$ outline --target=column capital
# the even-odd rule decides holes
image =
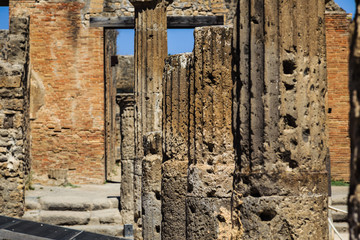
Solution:
[[[147,7],[153,5],[159,4],[160,3],[164,3],[166,7],[167,6],[173,2],[173,0],[130,0],[130,3],[136,8]]]

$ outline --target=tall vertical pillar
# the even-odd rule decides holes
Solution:
[[[116,56],[116,43],[117,31],[112,29],[105,29],[105,77],[106,75],[105,84],[105,106],[106,104],[105,113],[105,144],[106,158],[105,162],[106,170],[106,180],[114,180],[115,176],[114,169],[116,173],[116,160],[115,155],[116,147],[116,121],[115,117],[116,111],[116,79],[113,66],[112,60],[112,56]]]
[[[297,0],[284,1],[278,0],[240,0],[235,24],[234,43],[235,83],[234,116],[235,144],[238,159],[235,174],[234,192],[242,196],[243,203],[232,212],[241,219],[244,231],[243,239],[266,239],[270,236],[275,239],[289,238],[298,239],[304,238],[319,239],[327,239],[327,196],[328,186],[326,166],[327,156],[326,101],[327,86],[326,81],[326,71],[324,17],[324,1],[311,0],[307,1]]]
[[[132,93],[128,94],[119,94],[117,97],[117,102],[120,107],[120,128],[121,136],[120,141],[121,157],[121,185],[120,192],[121,196],[120,200],[121,210],[121,215],[123,220],[123,224],[133,224],[135,215],[134,209],[134,199],[135,195],[134,190],[134,178],[135,180],[134,171],[135,157],[134,134],[134,97]]]
[[[193,53],[185,53],[171,56],[166,60],[164,79],[163,124],[164,157],[162,171],[162,240],[169,240],[176,239],[179,240],[186,240],[186,203],[189,155],[190,102],[190,84],[193,83]]]
[[[350,188],[348,200],[349,218],[349,224],[350,240],[359,239],[360,235],[360,221],[359,217],[360,209],[360,153],[359,155],[360,145],[360,105],[360,29],[359,24],[360,17],[359,15],[360,1],[356,1],[357,7],[356,15],[354,20],[355,24],[354,23],[355,29],[353,30],[350,51],[350,57],[349,72],[350,76],[349,80],[350,96],[350,102],[351,106],[350,113],[350,127],[351,149],[351,165]]]
[[[130,0],[135,8],[135,112],[136,125],[135,127],[136,149],[136,154],[135,175],[138,176],[141,172],[141,186],[138,178],[136,182],[135,191],[141,187],[141,207],[138,200],[136,210],[141,216],[142,224],[138,215],[138,226],[142,225],[142,235],[144,239],[161,239],[161,172],[162,150],[162,81],[164,62],[167,55],[167,26],[166,7],[172,1],[166,0]]]
[[[232,92],[233,86],[231,66],[232,62],[231,48],[232,34],[232,28],[220,26],[218,27],[206,27],[196,28],[194,34],[195,38],[194,55],[194,77],[190,84],[190,114],[189,119],[190,123],[189,136],[189,159],[186,204],[186,239],[238,239],[241,232],[241,225],[232,225],[233,183],[233,176],[235,164],[234,138],[232,128]]]
[[[233,219],[232,209],[242,203],[238,195],[233,192],[233,174],[236,167],[234,145],[234,138],[232,126],[232,88],[233,90],[231,45],[233,28],[223,26],[219,27],[203,27],[195,29],[195,44],[193,53],[175,55],[168,58],[165,66],[164,83],[163,132],[164,139],[163,148],[164,156],[162,170],[162,239],[166,240],[177,239],[181,240],[192,239],[240,239],[242,231],[239,219]]]

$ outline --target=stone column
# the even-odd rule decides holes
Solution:
[[[240,198],[233,193],[233,175],[235,168],[234,136],[232,126],[232,92],[233,88],[231,46],[233,28],[225,27],[204,27],[195,29],[195,42],[194,53],[188,54],[175,55],[168,58],[165,66],[164,81],[163,132],[164,139],[163,148],[164,156],[162,170],[162,212],[163,216],[162,227],[162,240],[175,239],[183,240],[190,239],[239,239],[242,231],[240,222],[233,219],[232,208],[240,204]]]
[[[235,169],[235,160],[234,141],[232,127],[232,92],[233,86],[231,66],[232,62],[231,52],[232,28],[224,27],[204,27],[195,29],[194,66],[194,77],[190,84],[190,114],[189,119],[190,123],[189,136],[189,159],[186,204],[186,239],[236,239],[240,233],[240,226],[232,226],[232,217],[233,174]]]
[[[327,195],[328,187],[326,166],[327,156],[326,99],[327,94],[324,21],[325,1],[311,0],[307,1],[297,0],[288,1],[274,0],[240,0],[234,30],[234,67],[235,84],[234,115],[235,145],[238,159],[235,173],[234,192],[243,199],[242,205],[234,206],[233,214],[242,220],[244,231],[243,239],[266,239],[270,236],[275,239],[289,238],[300,239],[304,238],[319,239],[328,239],[327,216]]]
[[[123,224],[133,224],[135,216],[134,208],[135,204],[134,183],[135,176],[134,175],[135,155],[134,126],[134,96],[132,93],[124,94],[119,94],[117,97],[117,102],[120,107],[120,125],[121,141],[120,145],[121,153],[121,180],[120,197],[121,213],[123,221]]]
[[[105,94],[105,144],[106,158],[105,162],[106,168],[106,180],[114,181],[116,177],[116,163],[115,153],[116,149],[116,78],[114,69],[112,59],[116,54],[116,43],[117,31],[112,29],[106,29],[105,32],[105,74],[106,78],[105,83],[106,87]]]
[[[350,127],[351,149],[351,164],[350,189],[348,201],[349,219],[349,224],[350,240],[359,239],[360,235],[360,221],[359,217],[360,209],[360,151],[359,153],[360,145],[360,95],[360,29],[359,24],[360,18],[359,14],[360,6],[360,1],[357,1],[357,9],[354,21],[354,27],[351,40],[349,72],[350,80],[349,86],[350,90],[350,102],[351,106],[350,111]]]
[[[142,173],[141,196],[141,207],[137,205],[137,211],[142,214],[142,223],[143,233],[142,235],[144,239],[161,239],[161,189],[162,133],[162,81],[164,62],[167,55],[167,26],[166,7],[172,1],[162,0],[130,0],[135,8],[135,99],[136,106],[135,110],[136,128],[135,132],[136,144],[136,155],[137,161],[135,167],[135,173]]]
[[[162,225],[162,240],[169,240],[176,239],[178,240],[186,240],[186,206],[187,184],[187,179],[189,160],[189,150],[190,102],[190,85],[193,81],[193,54],[191,53],[170,56],[167,60],[164,75],[164,86],[163,123],[164,157],[162,169],[162,212],[163,216]]]

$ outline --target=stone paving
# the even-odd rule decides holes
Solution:
[[[331,206],[335,207],[335,208],[347,211],[347,205],[348,187],[346,186],[332,186],[332,193],[331,202],[332,200]],[[331,211],[333,220],[334,221],[334,225],[338,231],[339,231],[342,238],[343,239],[349,239],[348,227],[347,220],[347,214],[339,212]],[[342,240],[335,234],[333,239],[330,235],[330,240],[334,239],[335,240]]]
[[[26,208],[26,212],[23,218],[29,220],[70,227],[72,228],[109,235],[121,237],[123,232],[123,222],[119,212],[120,192],[120,184],[108,183],[101,185],[71,185],[64,187],[33,185],[34,189],[26,191],[26,198],[25,202]],[[332,192],[331,205],[339,209],[347,211],[347,201],[348,187],[332,186]],[[348,218],[346,214],[332,211],[332,217],[336,228],[341,234],[342,239],[349,239],[348,228],[346,220]],[[329,239],[342,240],[334,234],[334,238]]]
[[[33,185],[34,189],[26,191],[26,198],[25,200],[26,212],[23,219],[63,226],[113,236],[122,237],[123,233],[123,222],[119,211],[120,189],[120,184],[111,183],[100,185],[81,185],[77,186],[71,185],[65,187],[61,187],[37,185]]]

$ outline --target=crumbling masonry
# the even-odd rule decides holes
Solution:
[[[328,147],[326,121],[327,101],[324,2],[295,0],[291,1],[270,0],[196,1],[134,0],[121,4],[117,1],[91,0],[52,0],[48,1],[10,0],[11,28],[7,43],[0,46],[7,50],[13,41],[21,41],[20,49],[2,51],[1,65],[8,65],[8,70],[1,74],[4,84],[1,100],[3,115],[4,160],[2,174],[11,174],[0,178],[1,186],[9,186],[14,194],[6,195],[7,189],[1,189],[1,201],[8,203],[2,213],[9,215],[22,215],[24,180],[31,162],[34,181],[54,184],[69,181],[73,183],[102,183],[105,179],[114,180],[121,176],[121,213],[125,224],[135,224],[135,239],[266,239],[270,235],[275,239],[326,239],[328,234],[327,219],[328,177],[327,173]],[[134,83],[119,83],[121,91],[116,93],[117,63],[122,61],[115,55],[114,30],[90,25],[94,19],[113,21],[123,15],[134,15],[135,33]],[[194,33],[195,43],[194,52],[167,57],[167,15],[193,15],[224,15],[227,26],[209,26],[196,28]],[[29,46],[27,41],[28,20],[15,20],[15,16],[29,17],[30,31]],[[116,110],[121,125],[116,127]],[[116,168],[121,164],[121,174],[117,175]],[[120,135],[113,134],[117,129],[122,130]],[[117,142],[121,151],[116,154]],[[11,58],[20,53],[20,58]]]
[[[26,18],[17,18],[13,17],[10,22],[10,30],[1,32],[1,34],[6,42],[1,41],[0,47],[0,93],[1,97],[0,104],[0,166],[1,170],[0,179],[0,214],[14,217],[22,215],[24,210],[24,191],[26,182],[29,172],[29,139],[28,135],[29,117],[29,71],[28,67],[29,61],[28,57],[29,45],[29,20]]]

